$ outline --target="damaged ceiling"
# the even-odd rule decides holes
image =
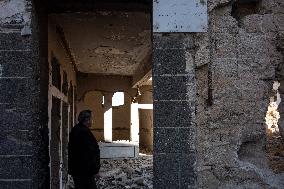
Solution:
[[[78,71],[86,73],[91,73],[109,75],[124,75],[129,76],[133,75],[142,61],[151,51],[151,29],[150,14],[142,12],[117,12],[99,11],[101,12],[89,13],[76,13],[54,14],[50,16],[50,20],[54,22],[63,29],[65,37],[67,41],[75,61]]]

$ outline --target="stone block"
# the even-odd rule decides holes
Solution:
[[[260,79],[265,80],[269,80],[274,79],[275,75],[275,65],[272,61],[274,60],[270,59],[240,59],[237,61],[238,67],[238,75],[240,79],[247,80],[258,80]]]
[[[190,127],[193,120],[191,115],[194,113],[195,104],[185,101],[155,101],[154,104],[154,127]]]
[[[0,84],[1,92],[0,99],[0,103],[20,104],[24,104],[27,105],[27,108],[30,107],[33,100],[31,95],[33,92],[30,87],[32,85],[29,83],[29,79],[23,79],[5,78],[0,78]]]
[[[186,50],[182,49],[154,49],[153,54],[153,72],[155,75],[172,74],[170,75],[183,74],[188,74],[188,70],[187,65],[186,58],[185,56]],[[192,63],[192,67],[189,71],[193,69],[193,65]]]
[[[198,68],[203,66],[209,63],[210,61],[210,41],[208,33],[197,33],[195,37],[195,47],[196,51],[195,55],[195,59],[194,59],[196,67]]]
[[[35,115],[32,110],[27,111],[27,105],[26,107],[23,103],[22,107],[18,106],[20,105],[0,104],[0,117],[1,129],[2,131],[14,129],[17,130],[25,130],[30,129],[33,124],[33,116]]]
[[[159,34],[155,34],[154,32],[153,37],[153,48],[156,49],[189,49],[194,47],[193,36],[192,34],[186,33],[188,34],[182,33],[175,33]]]
[[[0,178],[11,179],[30,179],[34,173],[33,171],[33,167],[31,166],[35,166],[34,162],[32,157],[28,156],[9,156],[5,157],[0,157],[0,165],[1,169],[0,174]]]
[[[208,12],[210,12],[214,9],[220,6],[222,6],[229,3],[231,1],[229,0],[210,0],[212,1],[208,1]]]
[[[241,30],[240,31],[237,37],[237,49],[239,56],[239,58],[249,58],[268,59],[266,58],[277,56],[278,53],[276,47],[272,41],[268,39],[267,38],[265,34],[260,34],[246,33],[245,31]]]
[[[32,142],[33,134],[31,131],[22,130],[4,131],[6,130],[2,131],[0,134],[0,154],[9,155],[19,155],[32,154],[33,150],[33,146],[34,147]],[[15,129],[12,127],[12,125],[10,129]]]
[[[238,79],[238,70],[237,59],[233,59],[219,58],[213,61],[211,68],[213,81],[214,80],[219,80],[228,78],[237,79]]]
[[[195,96],[195,92],[194,77],[192,76],[153,76],[154,99],[155,100],[194,100]]]
[[[155,177],[153,185],[155,189],[170,189],[179,188],[179,160],[180,154],[176,154],[172,153],[168,154],[162,154],[154,153],[154,163],[153,161],[154,177]]]
[[[31,49],[32,43],[31,37],[27,37],[21,36],[21,33],[16,33],[16,32],[14,33],[0,33],[0,50],[24,50]]]
[[[32,187],[32,181],[30,180],[26,180],[28,181],[0,181],[0,185],[2,189],[31,189]]]
[[[265,11],[266,12],[280,13],[284,13],[284,4],[282,0],[267,0],[259,2],[261,3],[260,5]]]
[[[262,16],[261,25],[261,31],[266,33],[269,32],[275,32],[279,29],[276,27],[278,27],[274,22],[274,15],[272,14],[265,14]]]
[[[0,61],[1,71],[1,77],[28,77],[32,76],[32,75],[35,70],[34,65],[34,60],[31,51],[4,51],[0,52],[0,57],[1,63]]]
[[[277,27],[278,31],[284,31],[284,13],[280,13],[282,14],[274,14],[274,22]]]
[[[243,27],[246,31],[246,32],[250,33],[254,33],[261,32],[262,31],[262,27],[261,23],[262,25],[263,16],[258,14],[250,14],[252,15],[248,15],[242,18],[241,23],[242,21],[242,29]]]
[[[194,165],[196,164],[196,156],[194,153],[190,154],[185,154],[185,153],[180,155],[180,171],[181,175],[180,182],[180,188],[195,188],[197,180],[197,177]]]
[[[214,41],[214,48],[215,46],[214,52],[214,56],[217,58],[228,58],[232,59],[233,58],[237,58],[236,47],[236,38],[234,34],[226,33],[217,33],[213,35]]]
[[[205,148],[206,156],[205,154],[204,160],[205,164],[210,165],[218,164],[219,165],[233,167],[238,166],[238,158],[236,153],[235,152],[237,148],[236,146],[227,144],[227,145],[214,146],[208,147]]]
[[[154,151],[157,153],[189,153],[195,150],[195,136],[196,132],[195,132],[194,128],[155,128],[154,131]]]
[[[236,19],[231,16],[227,15],[222,15],[220,16],[212,16],[212,32],[217,33],[229,33],[234,34],[238,33],[239,28],[238,27],[238,23]]]

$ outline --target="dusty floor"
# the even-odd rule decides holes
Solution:
[[[136,159],[131,159],[109,160],[102,160],[101,163],[100,177],[97,182],[98,189],[146,189],[153,188],[153,182],[152,184],[153,174],[153,156],[149,155],[141,155]],[[72,189],[73,184],[72,181],[69,188]]]

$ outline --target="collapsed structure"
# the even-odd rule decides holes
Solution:
[[[0,188],[57,188],[64,187],[67,181],[67,155],[68,132],[76,122],[76,114],[84,109],[92,109],[95,114],[93,132],[102,145],[110,145],[112,153],[116,148],[119,141],[123,140],[128,148],[123,155],[139,144],[140,148],[153,152],[154,188],[284,188],[283,170],[270,166],[267,149],[265,117],[273,90],[273,82],[279,81],[278,96],[283,100],[284,11],[284,2],[280,0],[220,0],[196,1],[196,7],[191,7],[192,10],[206,7],[206,16],[208,24],[202,26],[202,32],[158,32],[162,25],[156,25],[155,18],[152,32],[152,1],[147,0],[127,1],[96,1],[88,0],[84,3],[76,0],[49,1],[48,3],[26,0],[0,0],[0,83],[1,93],[0,100],[1,122],[0,147]],[[280,133],[284,139],[283,101],[277,105],[280,117],[278,123]],[[279,168],[283,162],[283,150],[276,148],[277,153],[272,154],[272,159],[279,158]],[[163,1],[154,1],[155,6],[163,5]],[[181,26],[176,25],[177,30],[183,30]],[[166,13],[159,16],[168,18]],[[190,25],[191,20],[184,21]]]

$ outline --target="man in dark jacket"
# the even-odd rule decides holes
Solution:
[[[68,170],[69,174],[73,177],[75,185],[75,189],[97,189],[94,177],[99,171],[100,167],[100,152],[98,144],[96,139],[88,127],[91,127],[92,121],[92,112],[89,110],[85,110],[79,113],[78,119],[79,123],[73,127],[69,136],[68,155]]]

